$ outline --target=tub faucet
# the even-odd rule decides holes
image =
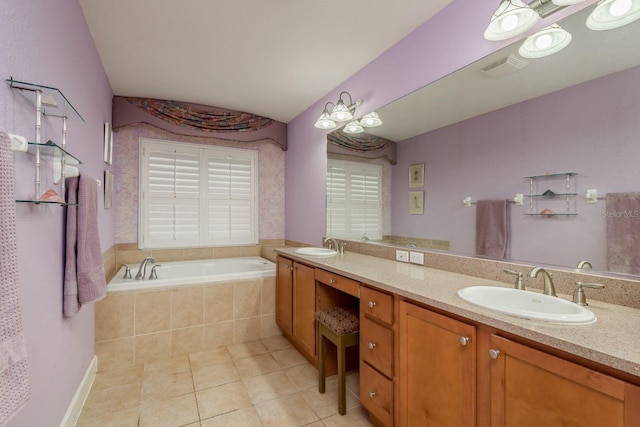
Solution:
[[[144,279],[144,278],[146,274],[146,266],[149,261],[152,264],[156,263],[155,262],[154,258],[150,257],[146,257],[141,263],[138,269],[138,271],[135,277],[135,280],[139,280]]]
[[[123,274],[123,279],[130,279],[132,278],[130,270],[130,267],[126,264],[122,264],[121,268],[122,267],[126,268],[125,269],[124,276]]]
[[[153,266],[150,273],[149,280],[158,279],[157,272],[158,271],[156,271],[158,267],[161,267],[161,265],[157,264]]]
[[[529,277],[534,278],[538,277],[538,274],[541,273],[543,274],[544,284],[544,294],[552,296],[556,296],[556,293],[552,278],[552,273],[547,272],[544,268],[540,267],[534,267],[529,273]]]

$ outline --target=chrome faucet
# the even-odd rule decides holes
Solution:
[[[152,264],[156,263],[155,262],[154,258],[150,257],[146,257],[141,263],[138,269],[138,271],[135,277],[135,280],[139,280],[144,279],[144,278],[146,274],[146,266],[149,261]]]
[[[156,271],[158,267],[161,267],[161,265],[157,264],[153,266],[150,273],[149,280],[158,279],[157,272],[158,271]]]
[[[552,278],[552,273],[547,272],[544,268],[540,267],[534,267],[529,273],[529,277],[534,278],[538,277],[538,274],[541,273],[543,274],[544,282],[544,294],[552,296],[556,296],[556,293]]]
[[[333,249],[332,244],[335,245],[335,249],[336,251],[339,250],[340,244],[339,246],[338,240],[332,237],[327,237],[324,239],[324,243],[325,243],[329,242],[328,247],[329,249]]]
[[[122,264],[121,268],[122,267],[126,268],[125,269],[124,276],[123,274],[123,279],[130,279],[132,278],[130,270],[130,267],[126,264]]]
[[[511,270],[507,269],[503,269],[503,272],[512,275],[516,276],[514,287],[516,289],[521,290],[525,290],[525,286],[523,280],[523,274],[522,272],[518,272]]]

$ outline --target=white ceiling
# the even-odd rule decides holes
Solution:
[[[453,0],[141,0],[78,0],[81,6],[113,91],[115,95],[157,98],[196,103],[262,115],[287,123],[438,12]]]

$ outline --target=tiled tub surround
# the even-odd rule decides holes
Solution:
[[[348,252],[341,256],[322,258],[297,255],[291,247],[276,250],[289,258],[359,281],[400,296],[488,326],[553,348],[617,371],[622,376],[631,376],[633,383],[640,383],[640,310],[590,299],[588,308],[599,318],[595,324],[573,326],[555,324],[518,318],[471,305],[456,295],[457,290],[469,286],[483,285],[492,286],[509,286],[503,283],[469,274],[461,274]],[[567,300],[572,297],[558,288],[558,296]],[[469,262],[480,261],[469,258]]]
[[[126,291],[108,294],[106,298],[96,303],[96,318],[95,322],[96,350],[101,370],[153,360],[165,359],[175,355],[188,353],[280,335],[280,331],[275,322],[275,277],[269,278],[195,285],[187,285],[159,290],[141,291]]]

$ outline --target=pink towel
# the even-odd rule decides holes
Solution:
[[[478,200],[476,208],[476,254],[483,255],[502,259],[507,257],[508,251],[509,228],[508,211],[508,204],[506,199],[501,200]]]
[[[97,220],[97,183],[93,178],[82,175],[79,177],[67,179],[67,203],[77,203],[79,206],[68,206],[67,210],[66,237],[66,257],[63,304],[63,312],[65,316],[73,316],[78,312],[82,304],[93,302],[106,296],[106,281],[103,267]]]
[[[606,193],[606,252],[607,270],[630,274],[640,274],[640,240],[640,192],[632,192],[628,193]]]
[[[20,309],[16,227],[15,170],[10,140],[7,134],[0,132],[0,425],[5,425],[9,420],[25,403],[29,397],[29,381],[26,349]]]

